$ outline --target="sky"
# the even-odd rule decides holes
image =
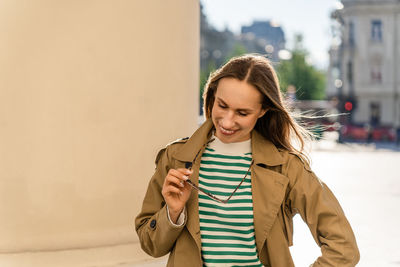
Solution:
[[[209,23],[213,25],[217,30],[224,30],[226,27],[235,33],[239,33],[242,25],[249,25],[255,20],[271,20],[277,23],[282,27],[285,34],[286,42],[286,47],[290,50],[293,40],[294,34],[299,33],[303,34],[303,45],[310,55],[310,62],[314,65],[321,69],[327,68],[329,60],[328,51],[332,40],[330,12],[336,8],[338,4],[338,0],[280,0],[276,1],[268,0],[201,0],[204,12],[206,15]]]

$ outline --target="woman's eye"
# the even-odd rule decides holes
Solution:
[[[224,106],[220,104],[219,103],[219,107],[225,109],[227,107],[225,106]]]
[[[244,117],[248,115],[249,114],[243,113],[239,113],[239,115]]]

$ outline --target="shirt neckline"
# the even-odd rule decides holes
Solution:
[[[247,140],[239,142],[229,143],[224,143],[216,136],[213,133],[211,138],[215,138],[215,140],[208,144],[208,147],[215,150],[217,152],[222,154],[237,155],[251,153],[251,138]]]

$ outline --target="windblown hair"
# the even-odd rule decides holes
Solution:
[[[274,144],[278,148],[282,148],[299,156],[309,162],[309,158],[304,152],[305,145],[306,141],[311,140],[313,135],[305,128],[298,123],[290,113],[284,103],[276,72],[268,59],[262,56],[250,54],[233,58],[220,68],[211,74],[205,86],[203,95],[204,103],[203,110],[206,118],[211,118],[212,110],[219,81],[223,78],[229,77],[244,81],[253,86],[263,95],[262,108],[268,110],[265,115],[258,119],[254,128],[263,136]],[[294,147],[297,142],[299,148]]]

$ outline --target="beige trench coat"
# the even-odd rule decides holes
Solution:
[[[298,212],[308,226],[316,242],[321,249],[322,256],[317,259],[312,266],[336,266],[340,267],[355,266],[359,259],[359,253],[353,232],[337,200],[327,186],[316,177],[307,164],[295,155],[277,148],[254,129],[251,134],[252,155],[254,162],[251,171],[255,237],[258,256],[263,265],[274,267],[287,267],[294,266],[289,249],[292,244],[293,228],[292,218]],[[163,182],[170,168],[184,168],[186,162],[192,162],[196,154],[207,141],[210,136],[213,123],[209,118],[189,139],[174,142],[158,153],[156,161],[156,170],[150,181],[143,203],[142,210],[136,218],[135,224],[142,248],[145,252],[154,257],[159,257],[170,253],[167,266],[181,267],[194,266],[202,267],[201,246],[198,205],[198,192],[194,189],[186,205],[186,218],[183,226],[178,227],[171,224],[168,218],[165,202],[161,193]],[[192,181],[197,185],[200,160],[196,160],[193,169]]]

